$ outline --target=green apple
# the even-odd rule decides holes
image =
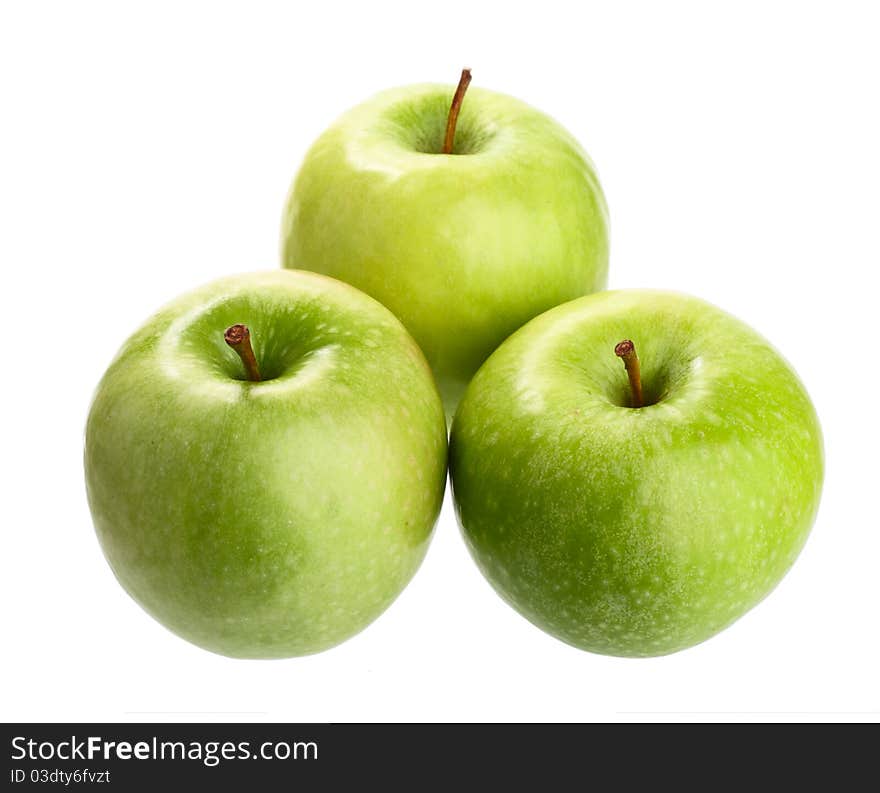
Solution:
[[[442,501],[446,467],[446,429],[441,400],[420,350],[397,319],[376,301],[341,282],[312,273],[279,270],[225,278],[183,296],[162,309],[126,342],[100,383],[87,421],[85,451],[87,490],[98,538],[117,579],[135,600],[166,627],[201,647],[235,657],[283,657],[318,652],[347,639],[375,619],[405,587],[425,554]]]
[[[822,435],[811,401],[791,367],[760,335],[732,316],[696,298],[665,292],[632,290],[598,293],[550,310],[518,331],[493,354],[471,382],[453,422],[450,443],[450,467],[455,503],[465,540],[480,569],[507,602],[543,630],[577,647],[610,655],[649,656],[671,653],[708,639],[767,596],[792,564],[805,541],[817,511],[823,477]],[[639,388],[634,389],[614,349],[625,361]]]
[[[345,114],[316,141],[307,155],[291,189],[283,219],[282,252],[284,266],[322,272],[357,286],[392,310],[415,337],[431,365],[450,417],[466,385],[487,356],[512,332],[545,309],[605,287],[608,261],[607,207],[592,163],[575,139],[554,120],[513,97],[473,88],[460,103],[460,115],[452,122],[454,144],[451,154],[442,154],[454,88],[445,85],[423,84],[388,90]]]

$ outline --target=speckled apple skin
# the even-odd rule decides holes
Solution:
[[[581,649],[618,656],[653,656],[675,652],[711,637],[756,605],[774,588],[798,556],[817,513],[823,477],[822,433],[810,399],[791,367],[760,335],[735,318],[698,299],[674,293],[635,290],[600,293],[562,305],[533,320],[502,345],[476,374],[459,408],[450,435],[450,467],[455,503],[464,538],[480,569],[503,598],[541,629]],[[656,403],[639,409],[629,407],[629,386],[622,362],[612,353],[616,342],[631,338],[640,356],[646,396]]]
[[[225,655],[243,657],[285,657],[317,652],[343,641],[373,621],[403,589],[423,558],[441,505],[446,473],[446,431],[442,404],[421,351],[396,318],[377,302],[347,285],[316,274],[280,270],[225,278],[188,294],[162,309],[126,342],[97,388],[86,427],[85,467],[88,496],[100,544],[119,582],[141,606],[172,631],[200,646]],[[246,383],[241,362],[222,340],[225,327],[237,323],[248,324],[265,382]]]
[[[454,86],[426,84],[391,89],[342,115],[311,147],[293,184],[284,214],[281,255],[284,266],[321,272],[349,282],[379,300],[399,317],[420,345],[432,368],[450,417],[467,383],[489,354],[516,329],[545,309],[605,287],[608,265],[608,221],[606,203],[593,165],[577,141],[552,118],[511,97],[472,86],[467,92],[459,118],[453,155],[439,154]]]

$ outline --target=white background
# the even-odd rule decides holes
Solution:
[[[877,720],[880,710],[878,459],[877,291],[880,260],[880,126],[878,21],[871,3],[442,3],[154,3],[4,2],[0,16],[0,250],[3,342],[0,598],[3,631],[1,716],[5,720],[432,720],[837,719]],[[770,598],[721,635],[689,651],[653,660],[613,659],[580,652],[543,634],[503,604],[478,573],[461,542],[448,499],[427,559],[415,579],[385,615],[356,638],[320,656],[269,662],[229,660],[188,645],[148,617],[116,584],[94,537],[84,491],[81,461],[83,427],[92,391],[119,344],[153,311],[176,294],[222,274],[278,266],[279,219],[287,187],[307,146],[341,111],[384,87],[423,80],[455,82],[461,66],[473,67],[474,84],[515,94],[555,116],[582,140],[598,167],[612,215],[612,287],[674,287],[714,301],[765,333],[794,364],[814,398],[826,434],[827,478],[819,519],[799,562]]]

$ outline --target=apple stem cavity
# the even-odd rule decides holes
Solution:
[[[629,379],[631,394],[631,402],[633,408],[640,408],[644,406],[642,387],[640,372],[640,362],[632,340],[627,339],[618,343],[614,349],[615,355],[622,359]]]
[[[452,154],[453,150],[456,127],[459,114],[466,90],[471,81],[471,70],[466,68],[462,70],[460,79],[452,100],[447,120],[444,142],[441,152],[444,154]]]
[[[250,339],[250,332],[248,326],[241,324],[235,324],[226,329],[224,336],[224,340],[241,358],[248,380],[255,382],[262,381],[259,369]]]

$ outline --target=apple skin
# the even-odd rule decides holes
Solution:
[[[607,207],[593,165],[575,139],[556,122],[516,98],[472,87],[465,96],[457,127],[453,155],[439,154],[454,86],[426,84],[388,90],[345,114],[312,145],[291,188],[283,219],[282,256],[284,266],[321,272],[351,283],[380,301],[398,316],[422,348],[434,372],[449,418],[469,380],[487,357],[513,331],[548,308],[605,287],[609,253]]]
[[[338,644],[371,623],[403,589],[424,557],[443,499],[446,468],[446,426],[441,402],[423,354],[396,318],[377,302],[347,285],[316,274],[280,270],[225,278],[198,289],[165,306],[126,342],[99,385],[86,425],[85,468],[88,495],[99,542],[118,580],[131,596],[163,625],[197,645],[228,656],[258,658],[286,657],[317,652]],[[237,322],[249,325],[264,381],[246,382],[242,362],[223,340],[224,328]]]
[[[456,414],[450,437],[450,471],[456,508],[465,541],[479,567],[502,598],[544,631],[581,649],[618,656],[653,656],[675,652],[711,637],[761,601],[783,577],[803,546],[817,511],[823,478],[823,447],[820,427],[809,397],[791,367],[760,335],[738,320],[704,301],[675,293],[629,290],[598,293],[550,310],[518,331],[493,354],[473,379]],[[627,375],[613,349],[622,339],[632,339],[640,357],[646,407],[631,409]]]

